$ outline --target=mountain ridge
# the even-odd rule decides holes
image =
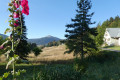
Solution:
[[[49,44],[47,43],[54,41],[58,41],[62,39],[49,35],[44,37],[38,38],[28,39],[27,41],[31,43],[36,43],[38,45],[44,45]]]
[[[0,34],[1,37],[2,35],[3,39],[4,39],[8,37],[8,36],[4,34]]]
[[[38,45],[45,45],[49,43],[49,42],[62,40],[62,39],[49,35],[44,37],[38,38],[27,39],[28,42],[31,43],[36,43]],[[2,35],[3,39],[4,39],[8,37],[7,35],[1,34],[0,35],[1,37]]]

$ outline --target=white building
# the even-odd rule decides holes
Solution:
[[[110,46],[114,45],[119,46],[120,46],[120,28],[106,28],[105,34],[104,35],[104,39],[103,39],[105,44],[109,45]]]

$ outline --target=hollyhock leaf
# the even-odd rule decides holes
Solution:
[[[9,28],[7,28],[4,33],[5,34],[12,31],[11,30],[10,28]]]
[[[10,8],[7,9],[11,12],[12,12],[14,11]]]
[[[0,76],[0,80],[3,80],[2,76],[1,78]]]
[[[9,72],[5,72],[7,73],[4,73],[3,77],[6,78],[8,77],[10,73]]]

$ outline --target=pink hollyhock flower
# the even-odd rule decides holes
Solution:
[[[19,26],[18,20],[16,20],[14,24],[15,27]]]
[[[26,0],[22,0],[21,5],[23,9],[22,8],[22,13],[27,14],[25,15],[29,15],[29,10],[28,1]]]
[[[19,18],[19,13],[14,12],[13,17],[15,18]]]
[[[2,44],[0,47],[0,49],[3,49],[4,48]]]
[[[15,4],[15,0],[14,1],[14,3],[13,3],[16,8],[20,8],[19,7],[21,4],[21,0],[18,1],[20,2],[16,3]]]

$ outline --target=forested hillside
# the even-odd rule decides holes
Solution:
[[[98,34],[96,38],[96,42],[98,45],[102,45],[103,43],[103,38],[106,28],[120,28],[120,17],[118,16],[114,17],[116,18],[110,17],[110,19],[108,19],[101,24],[99,23],[97,26],[97,28]]]

